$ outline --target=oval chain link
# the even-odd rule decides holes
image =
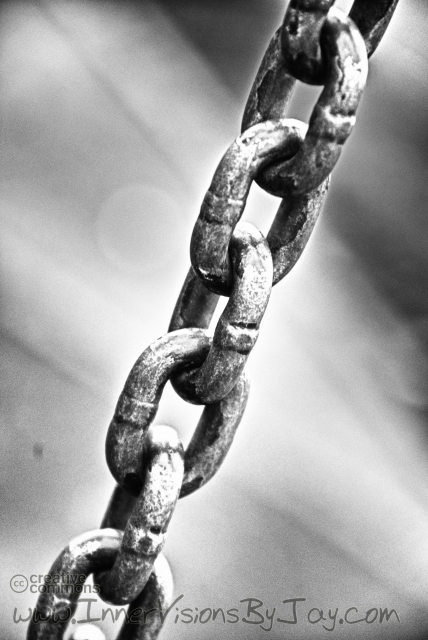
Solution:
[[[278,157],[294,156],[302,144],[304,131],[298,121],[288,120],[280,120],[276,122],[267,122],[256,125],[245,132],[232,143],[220,162],[202,204],[200,212],[192,233],[190,252],[192,265],[197,275],[206,286],[215,293],[227,296],[231,295],[233,278],[229,253],[229,248],[235,228],[243,213],[253,178],[261,168]]]
[[[343,145],[349,136],[355,123],[355,115],[365,84],[368,70],[366,49],[361,34],[349,18],[341,11],[333,7],[329,12],[324,24],[323,35],[326,55],[328,59],[328,72],[325,86],[312,113],[305,139],[299,150],[291,159],[273,163],[262,171],[257,180],[259,185],[273,195],[304,195],[314,190],[328,177],[340,156]]]
[[[175,430],[166,426],[157,426],[148,430],[145,436],[141,474],[144,478],[144,484],[125,526],[122,544],[113,566],[108,572],[95,574],[95,580],[100,586],[100,596],[107,602],[117,605],[126,604],[133,600],[143,589],[151,574],[154,562],[164,545],[168,528],[182,485],[184,466],[183,461],[184,453],[182,445]]]
[[[259,125],[248,130],[231,145],[218,166],[210,187],[204,199],[198,219],[193,230],[191,242],[191,258],[194,271],[205,287],[216,294],[229,295],[233,276],[229,251],[234,231],[242,215],[253,176],[260,167],[258,155],[266,139],[272,145],[272,137],[258,138]],[[296,263],[309,238],[320,211],[328,189],[329,177],[309,194],[285,194],[267,238],[273,261],[273,285],[280,281]],[[170,329],[183,326],[184,314],[196,322],[194,326],[207,327],[217,303],[217,298],[209,297],[203,287],[196,285],[190,274],[185,282],[170,325]],[[297,120],[280,120],[272,130],[263,126],[262,132],[274,131],[277,138],[279,131],[286,137],[282,138],[279,146],[273,147],[276,155],[282,147],[282,140],[288,140],[292,148],[302,141],[306,126]],[[204,324],[198,324],[198,306],[207,311]],[[248,139],[252,140],[252,150],[248,156]],[[190,281],[194,290],[191,295]],[[184,303],[186,311],[181,310]],[[234,180],[236,174],[240,179]]]
[[[156,414],[164,387],[172,372],[181,365],[192,362],[201,363],[208,353],[211,342],[205,331],[198,329],[184,329],[170,333],[151,344],[137,360],[130,373],[118,401],[114,415],[108,430],[106,442],[106,457],[109,468],[117,483],[130,494],[138,496],[143,486],[144,478],[142,463],[146,433]]]
[[[151,345],[143,353],[132,370],[118,403],[118,408],[109,427],[106,442],[106,457],[109,468],[117,483],[131,496],[138,496],[144,484],[144,469],[142,464],[145,448],[145,436],[150,425],[155,416],[164,384],[177,364],[178,359],[182,363],[184,359],[195,361],[203,358],[208,352],[210,341],[203,330],[195,329],[183,329],[168,334]],[[200,485],[205,484],[212,475],[212,460],[223,460],[225,453],[225,443],[228,439],[225,434],[236,430],[242,417],[248,394],[248,383],[242,373],[233,389],[222,399],[205,408],[191,443],[193,452],[199,451],[198,468],[202,467],[200,457],[206,455],[211,471],[204,472],[201,479],[198,474],[191,478],[193,482],[197,477]],[[215,421],[215,441],[204,440],[202,431],[211,421]],[[185,494],[192,492],[186,487],[187,479],[186,473],[190,473],[192,456],[186,450],[185,459],[186,471],[183,488]],[[151,367],[159,361],[158,371],[163,368],[163,375],[156,377],[150,375]],[[142,377],[141,372],[150,374],[146,378],[146,385],[136,385],[136,378]],[[136,415],[133,405],[150,409]],[[111,520],[103,520],[103,526],[119,526]],[[164,366],[165,353],[169,354],[169,367]],[[129,408],[129,413],[124,412],[124,404]],[[200,350],[195,349],[195,335],[198,339],[196,345]],[[156,401],[147,402],[147,398]]]
[[[39,596],[27,633],[27,640],[62,640],[69,624],[76,611],[80,592],[75,588],[78,583],[71,581],[73,577],[88,576],[97,571],[110,569],[114,563],[120,549],[123,532],[108,527],[83,534],[69,543],[56,559],[49,572],[48,576],[66,576],[65,584],[44,581],[45,590]],[[171,603],[173,586],[171,570],[165,557],[161,554],[156,560],[150,577],[141,593],[130,605],[127,618],[133,617],[132,623],[125,621],[116,640],[155,640],[162,625],[162,616]],[[147,620],[141,618],[142,612],[155,609],[158,615],[147,616]]]

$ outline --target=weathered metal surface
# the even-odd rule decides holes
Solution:
[[[288,105],[293,93],[296,82],[295,78],[286,70],[281,49],[281,28],[279,28],[274,35],[268,46],[251,89],[244,111],[241,128],[241,132],[245,132],[249,128],[266,121],[284,120],[286,115]],[[282,162],[288,160],[284,156],[281,161],[276,161],[273,166],[275,175],[272,177],[272,170],[267,177],[262,166],[253,178],[262,189],[282,197],[288,193],[287,187],[278,193],[278,180],[276,176],[280,170]],[[306,124],[297,121],[292,121],[300,130],[302,142],[307,130]]]
[[[116,640],[155,640],[158,636],[161,630],[167,610],[171,604],[173,592],[173,580],[170,567],[165,557],[161,553],[155,561],[153,571],[150,576],[148,581],[141,594],[129,605],[128,614],[129,621],[124,622]]]
[[[268,303],[271,287],[290,271],[307,243],[328,190],[329,176],[354,125],[355,115],[367,74],[367,54],[375,50],[399,0],[356,0],[350,14],[360,28],[366,43],[351,19],[332,6],[334,0],[291,0],[283,25],[271,40],[248,98],[243,119],[243,132],[231,145],[218,166],[195,225],[191,243],[191,266],[173,313],[168,334],[151,344],[135,363],[120,396],[106,439],[106,456],[109,467],[117,483],[102,523],[103,528],[75,539],[57,558],[49,574],[94,575],[104,599],[115,604],[128,604],[135,623],[123,625],[117,640],[155,640],[162,626],[162,615],[144,615],[150,609],[164,612],[172,597],[172,574],[161,551],[178,497],[186,496],[202,486],[217,472],[229,449],[245,409],[250,388],[243,365],[257,339],[260,323]],[[165,383],[169,378],[184,400],[206,405],[186,452],[173,428],[152,425]],[[40,595],[27,640],[61,639],[76,608],[79,591],[58,594],[53,588]],[[254,226],[240,222],[253,178],[268,192],[283,198],[266,240]],[[325,85],[307,127],[303,122],[283,118],[297,78]],[[211,339],[207,332],[220,295],[230,298]]]
[[[208,482],[215,474],[221,465],[233,441],[234,436],[242,418],[248,398],[250,383],[244,370],[231,392],[221,400],[205,407],[191,440],[184,454],[184,476],[179,498],[188,495]],[[118,485],[116,485],[100,528],[113,528],[124,530],[137,501],[136,497],[130,494]]]
[[[204,363],[199,368],[187,367],[172,377],[172,384],[179,395],[188,401],[199,404],[208,404],[220,400],[231,391],[243,369],[248,356],[258,337],[259,327],[267,305],[272,285],[273,268],[270,251],[264,236],[250,223],[242,223],[234,230],[229,246],[233,272],[233,288],[227,305],[215,329],[212,346]],[[218,256],[218,247],[211,245],[211,250]]]
[[[274,154],[281,154],[285,146],[289,153],[296,152],[300,147],[307,129],[306,125],[296,120],[282,119],[275,124],[263,123],[269,127],[255,126],[240,136],[229,148],[219,165],[205,198],[192,235],[191,254],[194,271],[206,287],[218,293],[228,294],[231,290],[233,279],[230,261],[229,248],[234,229],[243,212],[249,188],[253,177],[259,172],[259,183],[267,190],[284,197],[273,225],[267,236],[272,255],[275,285],[294,266],[309,238],[319,213],[328,188],[328,179],[308,194],[293,196],[285,186],[281,173],[284,157],[278,166],[274,161],[265,171],[260,171],[266,157],[272,162]],[[195,275],[190,271],[173,314],[170,329],[183,326],[185,314],[195,322],[195,326],[208,327],[217,300],[199,285],[195,284]]]
[[[106,528],[88,532],[74,539],[60,554],[47,574],[52,578],[44,583],[46,591],[40,594],[28,629],[27,640],[62,640],[77,608],[82,576],[88,576],[96,571],[111,569],[117,557],[122,540],[122,531]],[[125,620],[117,640],[156,640],[164,621],[162,615],[170,605],[173,589],[171,570],[165,558],[161,553],[154,563],[153,570],[143,591],[130,605],[128,612],[128,622]],[[100,637],[86,624],[88,633],[88,640]],[[143,612],[156,608],[160,615],[143,616]],[[54,581],[55,576],[63,576],[63,582]],[[129,618],[133,621],[130,625]]]
[[[325,51],[326,46],[323,40],[323,31],[328,13],[335,0],[291,0],[286,12],[281,33],[281,46],[285,65],[289,73],[297,79],[308,84],[322,85],[326,83],[328,76],[328,57]],[[368,57],[375,51],[387,27],[399,0],[355,0],[349,15],[354,22],[364,39]]]
[[[353,5],[351,10],[349,16],[355,23],[360,31],[365,41],[368,57],[370,58],[379,44],[390,22],[399,0],[356,0]]]
[[[195,328],[208,329],[219,299],[218,295],[209,290],[195,273],[191,266],[181,290],[168,328],[168,332],[174,331],[184,328]]]
[[[76,538],[63,550],[55,561],[47,575],[52,576],[66,576],[65,581],[53,583],[45,582],[46,591],[40,594],[28,629],[27,640],[56,640],[62,639],[69,623],[75,613],[80,592],[75,588],[76,584],[70,585],[73,576],[87,576],[98,570],[109,569],[113,564],[121,544],[122,538],[122,532],[114,529],[101,529],[86,533]]]
[[[106,442],[106,457],[109,468],[117,483],[131,495],[138,496],[141,490],[144,479],[141,462],[144,446],[144,436],[156,414],[164,386],[174,370],[186,364],[200,364],[208,354],[211,342],[205,331],[200,329],[183,329],[168,334],[151,344],[137,360],[129,375],[118,401],[114,416],[108,430]]]
[[[309,127],[303,145],[291,160],[282,163],[279,171],[274,167],[265,169],[264,176],[266,180],[272,170],[272,180],[278,184],[274,190],[282,194],[286,188],[289,193],[297,195],[307,193],[321,184],[329,175],[340,156],[343,145],[352,131],[356,119],[355,114],[365,85],[368,69],[366,49],[361,35],[350,19],[342,12],[332,7],[329,12],[323,28],[323,40],[326,54],[329,60],[327,81],[310,118]]]
[[[191,242],[191,260],[193,268],[206,287],[215,293],[229,296],[232,290],[233,280],[228,249],[234,230],[243,213],[252,180],[262,167],[278,158],[292,158],[300,147],[302,140],[302,126],[297,120],[281,120],[276,122],[264,122],[249,129],[235,140],[226,152],[218,166],[202,204],[200,213],[193,230]]]
[[[321,32],[329,10],[334,3],[334,0],[291,0],[286,12],[281,33],[281,46],[285,65],[288,71],[296,78],[306,83],[323,85],[327,76],[327,66],[321,47]]]
[[[317,188],[304,195],[288,195],[284,197],[271,227],[267,235],[267,240],[271,251],[274,271],[273,276],[273,285],[277,284],[280,280],[290,272],[299,258],[309,239],[319,215],[328,190],[330,180],[328,176]]]
[[[94,579],[100,586],[100,595],[106,601],[114,605],[128,604],[140,593],[146,584],[153,569],[154,562],[164,545],[168,528],[182,485],[184,467],[183,460],[183,447],[174,429],[166,426],[155,426],[148,431],[144,439],[144,447],[140,472],[144,485],[126,525],[121,546],[113,566],[109,571],[96,574]]]
[[[285,69],[281,46],[281,38],[282,26],[275,33],[270,42],[261,63],[250,91],[244,111],[241,127],[242,132],[257,124],[270,120],[275,121],[286,117],[287,108],[296,84],[296,79]]]
[[[232,390],[219,402],[206,406],[199,421],[193,436],[185,452],[184,464],[185,468],[183,484],[180,494],[180,498],[188,495],[208,482],[218,470],[229,450],[238,427],[241,421],[247,402],[250,385],[244,369]]]
[[[249,394],[249,381],[244,370],[230,392],[222,399],[205,407],[189,445],[186,450],[184,461],[185,472],[180,497],[188,495],[208,482],[218,470],[224,459],[232,443],[235,434],[243,415]],[[184,283],[174,310],[168,330],[172,331],[190,326],[207,329],[218,301],[219,296],[209,291],[195,274],[191,267]]]

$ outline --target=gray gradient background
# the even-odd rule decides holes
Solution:
[[[244,103],[266,44],[283,15],[282,0],[245,0],[120,3],[71,1],[3,2],[1,26],[1,267],[2,413],[0,483],[2,504],[0,601],[1,639],[25,638],[25,625],[12,623],[14,607],[23,613],[36,602],[34,593],[15,594],[8,585],[12,575],[45,573],[70,538],[98,527],[114,484],[104,460],[104,436],[129,368],[146,345],[164,333],[187,268],[189,238],[203,196],[222,153],[238,133]],[[356,126],[336,169],[323,215],[298,266],[273,291],[258,342],[249,360],[253,392],[228,460],[209,485],[177,504],[165,551],[174,571],[176,595],[184,594],[181,607],[238,607],[241,599],[255,596],[279,611],[284,598],[306,597],[297,626],[274,625],[269,638],[422,638],[428,636],[428,523],[427,360],[428,332],[427,243],[427,6],[422,0],[401,0],[388,32],[373,59]],[[342,625],[330,633],[306,621],[311,607],[339,609],[339,615],[353,605],[363,612],[373,607],[396,608],[401,623]],[[248,624],[174,624],[170,617],[162,638],[257,638],[266,633]],[[167,387],[156,421],[174,426],[187,444],[201,409],[184,404]],[[267,231],[278,202],[253,186],[246,217]],[[302,88],[293,102],[289,115],[307,120],[318,90]],[[118,625],[102,626],[110,639],[116,637]]]

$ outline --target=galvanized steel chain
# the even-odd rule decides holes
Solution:
[[[246,406],[250,386],[243,367],[254,345],[273,285],[280,281],[295,265],[309,238],[328,190],[329,176],[352,129],[368,70],[367,59],[377,47],[399,0],[356,0],[348,17],[333,6],[333,0],[290,0],[283,23],[270,42],[253,85],[244,112],[241,135],[229,146],[217,169],[205,197],[191,237],[191,265],[165,335],[151,344],[136,361],[121,392],[106,439],[107,464],[117,484],[100,529],[85,534],[71,542],[56,559],[50,574],[93,574],[103,600],[116,605],[129,604],[129,611],[140,613],[131,625],[125,622],[118,636],[119,640],[156,639],[162,625],[162,615],[145,617],[145,611],[165,612],[172,598],[172,577],[168,563],[161,553],[177,500],[203,486],[217,472],[231,445]],[[38,621],[33,619],[28,629],[28,640],[62,638],[77,606],[78,593],[63,594],[48,589],[40,595],[36,608]],[[167,380],[185,401],[206,405],[186,452],[172,427],[152,425]],[[253,225],[240,221],[253,179],[267,192],[283,198],[266,238]],[[296,80],[325,85],[308,124],[284,117]],[[211,338],[207,331],[220,295],[229,299]]]

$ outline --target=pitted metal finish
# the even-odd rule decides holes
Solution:
[[[106,457],[109,468],[117,483],[131,495],[138,496],[142,487],[144,479],[142,463],[145,435],[156,414],[164,386],[173,371],[184,364],[201,363],[208,353],[211,342],[205,331],[198,329],[183,329],[168,334],[156,341],[146,349],[137,361],[130,373],[118,402],[114,416],[108,430],[106,442]]]
[[[271,227],[267,235],[267,240],[271,251],[274,269],[273,278],[273,285],[277,284],[280,280],[290,272],[299,258],[309,239],[319,215],[328,190],[330,176],[316,188],[307,194],[299,195],[288,195],[284,197]]]
[[[278,158],[293,157],[301,146],[303,137],[300,122],[291,120],[281,120],[277,122],[264,122],[249,129],[235,140],[224,155],[216,171],[211,184],[205,196],[198,219],[193,230],[191,242],[191,258],[193,269],[205,286],[215,293],[229,296],[232,290],[233,278],[228,250],[234,230],[244,211],[247,198],[253,178],[262,167]]]
[[[285,68],[281,45],[281,38],[282,28],[278,28],[271,40],[265,53],[254,81],[245,107],[242,121],[241,130],[243,132],[262,122],[279,120],[286,117],[287,108],[297,81]]]
[[[399,0],[356,0],[353,5],[351,10],[349,16],[355,23],[364,38],[368,57],[370,58],[377,48],[391,20]]]
[[[305,83],[321,85],[326,83],[328,76],[328,60],[325,54],[325,44],[323,40],[323,32],[329,12],[335,0],[291,0],[288,6],[281,33],[281,43],[285,65],[290,73],[297,79]],[[349,15],[364,39],[368,58],[372,55],[379,43],[387,27],[399,0],[355,0]]]
[[[205,197],[191,237],[191,266],[176,304],[167,333],[146,348],[133,366],[120,396],[106,437],[106,459],[117,484],[100,528],[73,540],[59,555],[49,574],[94,575],[105,601],[120,605],[129,604],[129,612],[134,612],[134,624],[124,622],[117,640],[155,640],[160,632],[164,613],[171,603],[173,587],[170,567],[161,552],[178,498],[187,496],[208,482],[223,463],[242,418],[248,398],[249,384],[244,365],[257,339],[272,287],[288,273],[298,260],[312,232],[328,190],[330,174],[353,127],[358,105],[367,77],[367,56],[375,50],[399,0],[356,0],[348,17],[332,5],[334,0],[291,0],[281,28],[275,33],[264,56],[245,108],[241,133],[229,147],[218,166]],[[78,591],[61,594],[49,589],[39,597],[26,640],[61,640],[77,607]],[[167,380],[185,401],[206,405],[186,451],[172,427],[152,425]],[[240,221],[253,179],[268,192],[282,199],[266,239],[253,225]],[[307,126],[302,121],[286,119],[286,110],[297,79],[325,85]],[[229,298],[211,339],[208,331],[220,294]],[[147,616],[143,613],[152,610],[163,613]]]
[[[191,266],[187,275],[175,307],[168,329],[168,333],[183,328],[195,328],[208,329],[213,315],[218,303],[219,296],[208,289],[198,277]]]
[[[307,133],[300,149],[291,160],[281,163],[281,169],[275,173],[275,181],[269,183],[277,185],[271,192],[283,194],[285,189],[288,193],[299,195],[305,194],[319,186],[329,175],[339,158],[343,145],[349,136],[355,123],[357,109],[366,81],[368,69],[366,49],[361,35],[350,19],[342,12],[333,7],[329,12],[325,21],[323,31],[323,41],[328,62],[328,77],[324,88],[311,116]],[[264,175],[266,181],[269,176],[269,168]]]
[[[169,564],[163,554],[160,554],[154,562],[153,570],[141,594],[129,605],[128,612],[130,616],[130,623],[124,622],[118,635],[117,640],[156,640],[161,630],[163,624],[163,620],[172,602],[173,592],[173,580],[171,570]]]
[[[208,482],[215,474],[225,458],[230,447],[246,406],[250,387],[248,379],[244,369],[237,382],[228,395],[216,403],[206,406],[185,454],[185,467],[183,485],[181,490],[180,497],[188,495]]]
[[[57,558],[47,575],[88,576],[99,569],[109,569],[113,564],[121,544],[122,538],[122,532],[114,529],[100,529],[83,534],[69,543]],[[62,638],[76,610],[80,594],[74,589],[63,589],[61,582],[55,585],[46,583],[46,591],[40,594],[37,603],[34,614],[28,628],[27,640],[54,640]]]
[[[95,580],[100,586],[100,595],[107,602],[117,605],[129,603],[141,592],[148,580],[152,571],[154,562],[164,545],[168,526],[174,510],[182,484],[184,467],[183,460],[183,447],[176,433],[171,427],[157,426],[148,430],[144,440],[144,449],[142,459],[142,470],[144,485],[125,527],[122,544],[112,569],[105,573],[96,575]]]
[[[86,533],[73,540],[60,554],[49,571],[48,576],[61,575],[67,576],[66,584],[70,583],[70,576],[88,576],[96,571],[109,569],[113,566],[122,542],[123,532],[115,529],[105,528]],[[40,594],[27,634],[27,640],[58,640],[62,639],[76,611],[80,592],[71,590],[67,593],[61,589],[61,583],[54,584],[45,582],[46,591]],[[173,587],[171,570],[165,557],[161,553],[154,563],[153,570],[146,585],[138,597],[130,604],[129,611],[134,613],[134,619],[139,620],[139,609],[149,610],[155,608],[163,614],[171,603]],[[118,636],[118,640],[156,640],[162,625],[162,615],[150,616],[150,621],[144,625],[125,621]]]
[[[233,275],[233,288],[226,307],[215,330],[211,349],[203,365],[197,369],[186,368],[176,374],[172,379],[174,388],[185,400],[199,404],[209,404],[220,400],[231,391],[243,369],[248,356],[258,337],[259,327],[267,305],[272,285],[272,276],[273,272],[271,254],[266,241],[260,232],[250,223],[242,223],[235,229],[229,245]]]

